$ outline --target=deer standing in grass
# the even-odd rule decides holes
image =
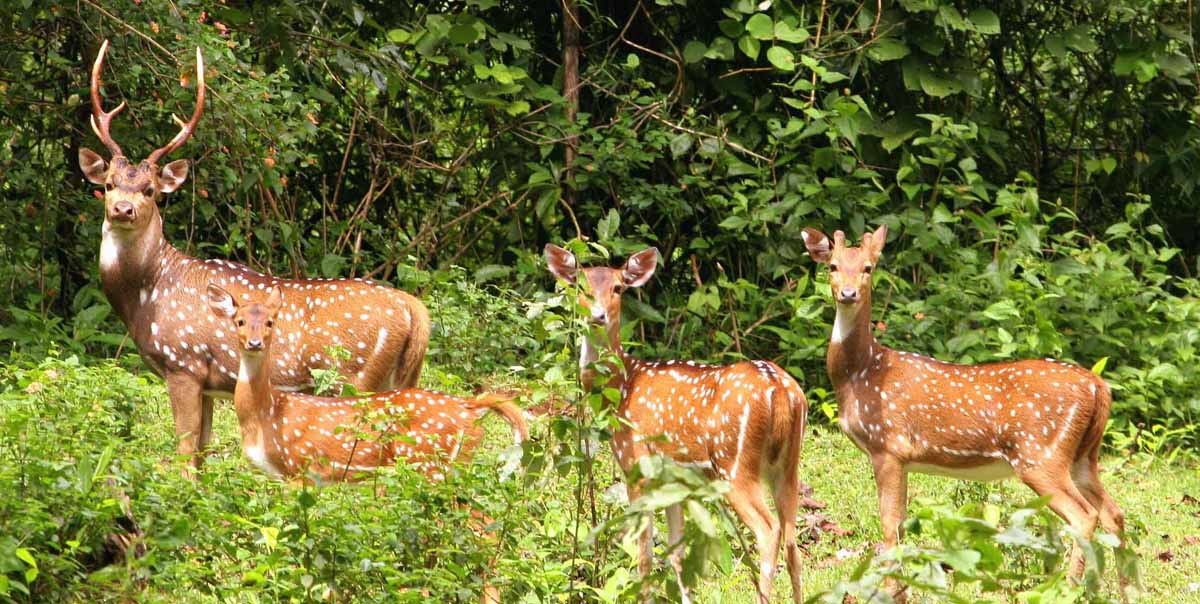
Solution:
[[[608,386],[620,389],[621,399],[617,413],[622,425],[611,438],[617,462],[625,473],[630,502],[639,496],[639,485],[627,478],[642,457],[658,454],[730,483],[727,501],[755,536],[759,557],[758,602],[769,603],[780,546],[784,547],[795,602],[802,602],[801,561],[796,539],[798,492],[797,472],[807,415],[807,400],[796,381],[776,364],[766,361],[745,361],[721,367],[686,361],[645,362],[625,354],[620,341],[621,296],[627,289],[644,285],[654,273],[660,255],[654,247],[632,255],[621,268],[595,267],[580,269],[573,253],[549,244],[544,250],[551,273],[572,285],[583,275],[580,302],[593,324],[603,327],[607,347],[621,362],[610,369]],[[681,568],[683,519],[678,503],[667,510],[671,563],[678,577]],[[594,363],[603,362],[601,353],[586,336],[581,342],[581,377],[585,390],[590,390],[595,376]],[[652,554],[652,522],[640,536],[639,569],[643,577],[649,574]],[[771,513],[763,490],[770,487],[778,511]],[[683,601],[689,600],[680,578]]]
[[[281,287],[270,287],[266,300],[239,304],[232,294],[212,283],[207,288],[208,304],[214,316],[228,322],[227,326],[235,335],[240,368],[233,397],[241,431],[243,453],[267,474],[283,477],[307,476],[321,482],[354,480],[364,472],[395,464],[396,459],[405,458],[432,479],[441,479],[444,461],[468,460],[484,434],[477,422],[486,412],[496,413],[509,423],[519,444],[529,435],[522,411],[506,398],[490,395],[468,399],[412,388],[378,393],[365,397],[329,397],[283,391],[272,386],[269,368],[274,357],[272,349],[276,331],[286,341],[288,328],[274,321],[286,307]]]
[[[172,407],[179,454],[192,455],[192,463],[198,468],[212,428],[213,398],[231,398],[237,376],[237,347],[234,332],[206,311],[205,287],[213,280],[244,301],[253,293],[279,286],[289,297],[277,320],[288,335],[279,342],[271,367],[273,383],[281,390],[311,390],[310,370],[334,367],[360,390],[382,390],[392,385],[415,386],[421,371],[430,329],[427,311],[419,300],[404,292],[358,279],[276,279],[233,262],[190,258],[165,240],[157,200],[182,186],[189,164],[183,158],[158,167],[159,160],[183,145],[196,127],[204,109],[205,87],[203,58],[198,48],[196,55],[197,104],[190,120],[182,125],[178,135],[138,164],[130,161],[110,133],[111,119],[125,107],[124,102],[108,113],[101,104],[101,76],[108,42],[103,42],[91,71],[92,129],[111,153],[111,162],[85,147],[79,150],[79,164],[88,181],[104,186],[105,211],[100,256],[100,278],[106,297],[125,324],[144,362],[165,380]],[[325,353],[331,345],[348,349],[352,356],[340,364]]]
[[[877,486],[885,549],[897,546],[907,500],[907,473],[916,472],[987,481],[1016,476],[1039,495],[1050,497],[1049,507],[1086,538],[1090,538],[1098,520],[1106,531],[1122,537],[1125,516],[1100,483],[1097,460],[1111,404],[1110,388],[1100,377],[1077,365],[1051,360],[1029,360],[972,365],[959,365],[888,348],[874,338],[871,327],[871,271],[878,263],[887,235],[886,225],[864,235],[861,247],[847,247],[843,231],[836,231],[832,241],[822,232],[807,227],[802,236],[814,261],[828,264],[836,315],[827,355],[827,371],[837,393],[840,429],[870,458]],[[1082,552],[1075,546],[1071,559],[1071,573],[1078,578],[1083,572]],[[1121,577],[1123,593],[1128,579]]]

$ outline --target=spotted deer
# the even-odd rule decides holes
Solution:
[[[271,368],[275,387],[287,390],[311,390],[310,370],[336,368],[351,384],[365,391],[416,385],[424,358],[430,328],[427,311],[419,300],[404,292],[358,279],[282,279],[266,276],[234,262],[193,258],[176,249],[163,237],[163,224],[157,205],[158,198],[179,188],[186,178],[189,163],[183,158],[158,167],[160,160],[188,140],[204,110],[205,86],[203,58],[199,48],[196,54],[197,105],[192,115],[175,137],[138,164],[130,161],[110,133],[111,119],[125,107],[124,102],[106,113],[101,102],[101,74],[109,42],[103,42],[91,71],[92,128],[110,152],[111,162],[85,147],[79,150],[79,164],[88,181],[104,186],[105,213],[99,262],[102,290],[128,330],[146,365],[165,380],[173,412],[179,454],[192,456],[192,464],[198,468],[212,428],[213,398],[231,398],[237,378],[237,346],[234,332],[207,311],[205,288],[211,280],[243,300],[277,286],[289,296],[277,320],[288,335],[279,343]],[[350,351],[350,358],[340,362],[326,354],[330,346],[340,346]]]
[[[843,231],[835,231],[832,241],[822,232],[807,227],[801,234],[814,261],[827,264],[836,313],[827,355],[827,370],[837,395],[840,428],[870,458],[877,486],[885,549],[896,546],[906,510],[908,472],[918,472],[986,482],[1015,476],[1040,495],[1050,497],[1049,507],[1088,539],[1099,521],[1111,534],[1124,535],[1124,514],[1101,484],[1098,471],[1099,450],[1111,406],[1110,388],[1100,377],[1076,365],[1048,359],[960,365],[886,347],[873,337],[871,322],[872,275],[886,241],[887,226],[863,236],[861,247],[847,247]],[[1072,553],[1072,574],[1081,576],[1084,561],[1077,546]]]
[[[478,421],[485,413],[496,413],[511,425],[517,444],[529,437],[522,411],[506,397],[489,395],[468,399],[412,388],[382,392],[363,397],[330,397],[284,391],[273,387],[269,368],[274,357],[273,343],[277,334],[286,342],[288,328],[275,321],[287,304],[281,287],[269,287],[264,301],[261,293],[242,304],[229,292],[213,283],[207,286],[208,304],[213,315],[221,319],[236,338],[239,369],[234,398],[245,455],[264,472],[277,477],[307,477],[323,483],[353,480],[365,472],[392,465],[403,457],[432,479],[443,479],[444,462],[467,461],[484,436]]]
[[[620,340],[621,294],[650,280],[658,264],[659,252],[654,247],[632,255],[621,268],[593,267],[580,269],[573,253],[552,244],[544,247],[549,269],[559,280],[582,286],[579,302],[595,326],[604,328],[604,343],[594,343],[586,335],[581,342],[581,377],[585,390],[590,390],[596,374],[595,367],[613,356],[620,361],[608,367],[608,386],[620,389],[621,397],[617,413],[621,423],[611,442],[618,463],[625,473],[630,502],[639,497],[639,484],[627,479],[641,458],[656,453],[731,484],[726,501],[755,535],[759,558],[758,601],[765,604],[770,599],[780,546],[785,549],[794,602],[802,602],[801,560],[795,537],[798,496],[797,472],[807,415],[807,400],[797,382],[776,364],[766,361],[746,361],[720,367],[688,361],[646,362],[626,355]],[[671,563],[678,576],[682,551],[682,513],[678,503],[667,510]],[[639,537],[640,552],[639,569],[644,577],[650,570],[652,553],[652,522]],[[770,487],[777,510],[772,514],[763,490]],[[689,599],[680,580],[684,601]]]

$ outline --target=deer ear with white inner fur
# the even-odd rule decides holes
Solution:
[[[163,167],[160,173],[160,184],[162,193],[170,193],[178,189],[185,182],[188,171],[188,160],[184,159],[180,159],[169,163]]]
[[[78,154],[78,159],[80,168],[87,180],[94,184],[104,184],[106,181],[107,167],[107,161],[97,153],[89,149],[80,147]]]
[[[622,281],[627,287],[640,287],[649,281],[656,269],[659,258],[659,252],[656,248],[652,247],[635,254],[628,259],[621,271]]]
[[[809,253],[813,260],[819,263],[828,263],[832,254],[832,245],[829,238],[821,231],[811,228],[804,228],[801,234],[804,242]]]
[[[207,288],[207,293],[208,303],[212,312],[218,316],[226,318],[232,318],[237,310],[237,304],[231,294],[214,284],[210,283]]]
[[[578,264],[574,255],[570,252],[560,247],[548,243],[544,248],[544,252],[550,272],[560,279],[569,283],[575,283],[578,271]]]
[[[283,294],[281,288],[278,286],[273,286],[266,302],[266,306],[271,314],[276,313],[281,307],[283,303]]]
[[[871,254],[872,262],[877,261],[881,254],[886,241],[888,228],[886,224],[881,224],[874,232],[870,234],[870,239],[868,249]]]

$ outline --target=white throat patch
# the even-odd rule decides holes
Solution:
[[[859,309],[857,305],[851,306],[836,304],[836,312],[831,341],[835,343],[840,343],[847,339],[852,333],[855,327],[855,321]]]
[[[122,242],[117,234],[116,235],[107,223],[102,226],[102,241],[100,251],[100,266],[102,270],[109,271],[113,270],[118,266],[123,242]]]
[[[581,336],[581,350],[579,362],[579,367],[584,370],[587,366],[595,362],[598,358],[598,354],[592,345],[588,333]]]

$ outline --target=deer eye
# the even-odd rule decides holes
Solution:
[[[873,266],[871,265],[866,265],[863,270],[866,274],[870,274],[872,272]]]
[[[838,265],[836,264],[830,264],[830,271],[833,272],[838,272]]]
[[[115,188],[114,184],[110,182],[106,182],[105,185],[105,190],[107,191],[111,191]]]
[[[143,189],[142,194],[148,198],[153,197],[155,193],[155,189],[152,185],[148,185]]]
[[[272,320],[268,320],[267,322],[266,320],[266,327],[269,328],[273,327],[273,322]]]
[[[242,319],[237,319],[235,324],[239,327],[244,327],[246,322]]]

